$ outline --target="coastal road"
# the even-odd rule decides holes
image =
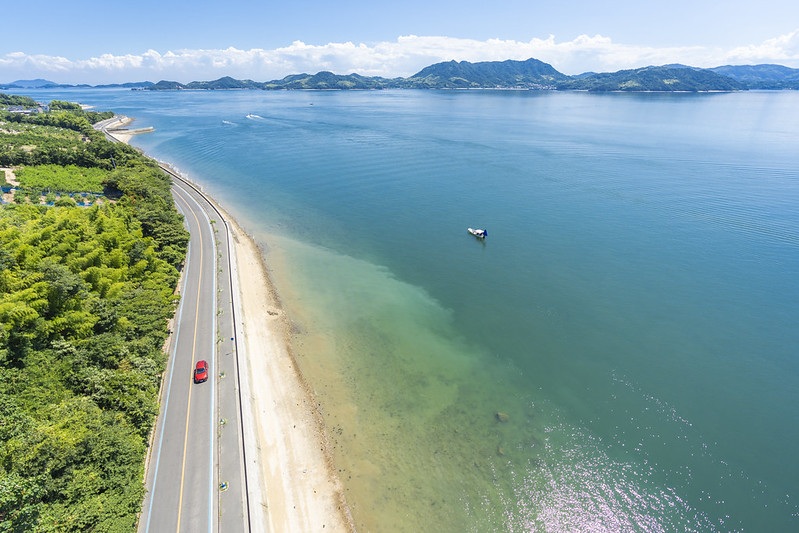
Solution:
[[[169,358],[162,386],[160,412],[151,442],[145,482],[147,491],[139,521],[139,532],[185,532],[250,531],[244,459],[234,324],[231,276],[227,232],[219,214],[191,184],[175,180],[172,194],[191,234],[187,258],[182,274],[181,300],[175,317],[169,349]],[[208,361],[208,382],[193,384],[193,370],[198,360]]]
[[[230,234],[223,216],[198,189],[162,164],[161,169],[173,178],[172,194],[191,236],[186,261],[181,275],[180,302],[173,324],[169,345],[169,357],[162,384],[159,414],[150,444],[145,477],[146,494],[139,520],[138,532],[251,532],[244,444],[245,425],[242,421],[242,382],[248,391],[246,376],[239,372],[234,300],[239,295],[234,262],[231,257]],[[115,116],[94,126],[110,140],[120,142],[108,128],[118,127],[126,117]],[[208,361],[208,382],[193,384],[193,370],[198,360]],[[255,455],[251,449],[250,462]]]
[[[217,501],[217,480],[214,449],[216,436],[215,389],[216,248],[214,234],[205,212],[188,197],[175,190],[174,196],[179,210],[183,212],[191,237],[187,258],[184,268],[180,304],[174,321],[170,355],[161,397],[162,406],[148,465],[147,486],[148,490],[140,523],[140,531],[150,532],[175,531],[216,531]],[[206,360],[209,365],[209,379],[206,383],[194,384],[192,377],[193,368],[198,360]]]

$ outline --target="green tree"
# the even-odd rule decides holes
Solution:
[[[72,198],[61,197],[53,206],[23,204],[0,207],[0,531],[133,531],[143,496],[142,476],[145,444],[157,412],[157,393],[166,359],[162,349],[176,304],[177,267],[184,260],[188,237],[170,194],[170,179],[153,163],[131,148],[112,145],[87,128],[89,116],[71,106],[56,106],[60,110],[37,117],[15,118],[0,113],[0,159],[14,160],[13,165],[36,163],[74,164],[78,166],[53,168],[39,175],[51,181],[31,190],[52,190],[57,176],[69,180],[96,171],[102,175],[104,191],[113,199],[88,208],[76,208]],[[119,170],[111,171],[110,157],[114,158]]]

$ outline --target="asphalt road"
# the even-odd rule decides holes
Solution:
[[[147,492],[139,524],[139,532],[184,532],[249,531],[237,365],[227,239],[228,235],[223,221],[214,208],[190,185],[175,179],[173,196],[191,234],[190,244],[184,269],[180,304],[174,321],[170,357],[162,387],[160,414],[152,442],[146,477]],[[198,360],[207,360],[210,378],[205,383],[193,384],[193,370]]]
[[[260,518],[252,528],[248,493],[261,490],[252,475],[248,491],[247,460],[255,468],[251,434],[248,458],[245,450],[242,395],[246,395],[249,385],[244,374],[240,373],[236,337],[242,326],[236,319],[234,302],[237,283],[234,263],[230,256],[230,234],[223,217],[198,189],[162,165],[163,170],[173,178],[173,197],[191,235],[187,257],[182,273],[180,305],[175,317],[169,348],[169,358],[162,385],[160,410],[149,451],[145,476],[146,495],[139,521],[138,532],[246,532],[265,529]],[[208,382],[193,384],[193,371],[198,360],[208,361]],[[116,116],[93,126],[111,141],[118,142],[106,129],[120,123]]]

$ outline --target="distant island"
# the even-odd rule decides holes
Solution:
[[[769,64],[737,66],[723,66],[707,69],[681,65],[652,66],[609,73],[586,73],[574,76],[563,74],[547,63],[532,58],[525,61],[510,60],[485,62],[451,61],[434,64],[407,78],[368,77],[357,74],[339,75],[326,71],[310,74],[293,74],[278,80],[260,82],[223,77],[212,81],[194,81],[184,84],[176,81],[140,82],[94,86],[98,88],[129,88],[133,90],[230,90],[238,89],[267,90],[369,90],[392,89],[505,89],[607,92],[696,92],[799,89],[799,69]],[[33,88],[91,87],[87,85],[72,86],[55,84],[46,80],[19,80],[0,87],[5,89]]]

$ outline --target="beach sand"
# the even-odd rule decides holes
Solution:
[[[134,119],[123,115],[118,115],[114,117],[114,121],[108,123],[104,128],[108,134],[110,134],[119,141],[127,144],[135,133],[122,129],[134,121]]]
[[[253,419],[248,421],[248,413],[244,420],[254,426],[262,494],[260,506],[251,500],[254,524],[259,520],[257,507],[263,508],[268,531],[276,532],[335,531],[354,531],[353,522],[344,498],[341,484],[331,463],[323,424],[312,395],[298,370],[289,346],[290,324],[282,311],[264,265],[262,252],[255,243],[231,218],[226,216],[230,228],[238,273],[240,302],[246,347],[246,357],[242,365],[249,379],[249,403]]]
[[[234,287],[239,287],[233,298],[244,344],[239,350],[242,375],[242,393],[249,494],[252,531],[277,533],[322,531],[345,532],[355,531],[354,523],[344,498],[342,486],[331,460],[323,422],[311,392],[298,369],[290,348],[290,322],[281,309],[278,297],[269,279],[262,252],[251,237],[218,205],[208,198],[225,217],[230,231],[231,255],[234,261]],[[131,136],[112,129],[108,133],[122,142],[128,142]],[[120,128],[121,124],[113,124],[112,128]]]

